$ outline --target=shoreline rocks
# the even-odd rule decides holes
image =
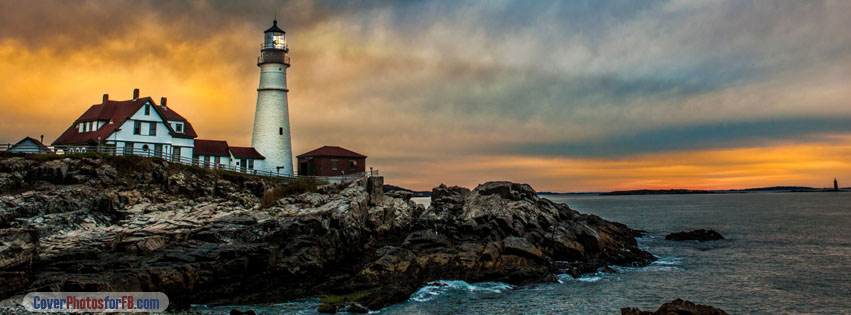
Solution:
[[[683,231],[672,233],[665,236],[665,240],[680,241],[687,241],[692,240],[700,242],[716,240],[722,240],[725,238],[720,234],[714,230],[700,229],[687,232]]]
[[[624,225],[579,212],[536,195],[529,185],[506,182],[487,182],[473,189],[441,185],[433,189],[430,208],[412,202],[407,195],[383,195],[381,177],[364,178],[346,185],[324,186],[313,192],[281,198],[268,208],[258,207],[263,192],[283,183],[257,177],[228,174],[150,159],[111,157],[83,157],[42,160],[0,156],[0,187],[20,187],[22,191],[0,195],[0,229],[31,229],[38,232],[32,268],[21,270],[0,267],[0,273],[17,272],[24,281],[21,288],[0,292],[0,300],[33,291],[162,291],[170,298],[170,310],[186,309],[191,304],[241,304],[279,302],[311,296],[326,296],[323,311],[372,311],[405,300],[420,287],[434,280],[495,281],[517,284],[554,280],[557,273],[583,274],[610,265],[647,265],[655,258],[638,247],[634,237],[640,233]]]
[[[637,308],[631,307],[626,307],[621,309],[621,315],[666,315],[670,314],[687,315],[729,315],[728,313],[720,309],[711,306],[696,304],[692,302],[680,299],[677,299],[663,304],[656,312],[647,311],[643,311]]]

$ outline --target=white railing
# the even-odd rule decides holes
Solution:
[[[152,149],[131,149],[117,148],[111,145],[91,146],[62,146],[53,146],[54,154],[100,154],[118,156],[139,156],[160,159],[173,163],[177,163],[222,171],[276,178],[282,179],[305,178],[309,178],[324,183],[337,183],[350,182],[365,177],[378,176],[378,170],[373,170],[357,173],[338,176],[300,176],[296,174],[295,176],[288,176],[268,171],[251,169],[241,166],[222,164],[215,164],[214,161],[186,157]],[[10,146],[3,146],[0,151],[5,151]]]

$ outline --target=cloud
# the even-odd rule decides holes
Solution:
[[[303,152],[322,145],[340,145],[370,156],[371,165],[388,170],[385,174],[399,182],[439,183],[442,171],[419,175],[408,170],[430,160],[427,170],[450,170],[461,161],[554,159],[563,163],[576,158],[621,159],[652,153],[675,155],[683,151],[766,147],[804,141],[822,141],[823,134],[844,134],[851,115],[847,97],[851,92],[851,18],[851,1],[832,1],[546,1],[373,1],[351,2],[325,1],[50,1],[28,2],[0,0],[0,101],[0,116],[8,118],[0,127],[0,142],[14,142],[26,135],[45,134],[51,141],[104,92],[120,100],[137,87],[152,97],[168,96],[170,105],[191,120],[203,138],[226,139],[233,144],[249,144],[258,73],[254,63],[261,36],[275,12],[288,35],[293,63],[287,74],[294,152]],[[473,179],[484,173],[508,177],[515,173],[511,165],[490,164],[494,167],[462,173]],[[546,174],[528,180],[551,184]]]
[[[701,149],[705,150],[776,145],[772,140],[782,139],[786,142],[812,142],[816,140],[824,140],[824,136],[851,133],[851,117],[845,118],[793,118],[776,120],[754,121],[664,128],[624,135],[620,134],[609,138],[596,141],[573,143],[541,143],[534,140],[513,146],[494,148],[495,153],[510,154],[521,152],[531,155],[572,157],[617,157],[637,154]]]

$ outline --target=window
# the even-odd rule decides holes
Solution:
[[[134,129],[133,134],[136,135],[141,135],[141,122],[139,121],[134,121]]]
[[[181,132],[182,134],[183,130],[183,124],[179,123],[176,123],[175,126],[175,131],[177,132]]]
[[[87,122],[87,130],[90,132],[94,130],[92,127],[93,127],[92,122]]]
[[[81,123],[81,132],[85,132],[89,131],[87,129],[87,123]]]
[[[283,127],[279,128],[279,135],[283,135],[283,128],[281,128]]]
[[[357,161],[353,160],[351,160],[350,163],[350,169],[351,171],[355,171],[357,167]]]
[[[152,136],[156,136],[156,132],[157,124],[156,122],[149,122],[149,135]]]
[[[249,159],[248,162],[248,169],[252,169],[253,171],[254,167],[254,160]]]
[[[145,104],[144,115],[150,115],[150,104]]]
[[[214,162],[216,167],[218,167],[219,166],[221,162],[221,158],[219,156],[215,156],[215,160]]]
[[[338,160],[331,160],[331,166],[332,170],[338,170]]]
[[[142,150],[146,152],[149,150],[149,146],[146,144],[145,144],[142,146]]]
[[[205,167],[209,168],[210,166],[210,156],[204,156],[204,167]]]

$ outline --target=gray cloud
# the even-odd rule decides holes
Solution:
[[[493,153],[502,154],[513,154],[517,152],[525,152],[533,155],[575,157],[616,157],[635,154],[683,150],[721,149],[735,147],[764,145],[778,139],[798,142],[827,141],[822,135],[841,133],[851,133],[851,117],[845,118],[796,118],[730,123],[663,128],[629,134],[621,134],[597,141],[556,143],[538,142],[532,139],[527,143],[490,148]]]
[[[359,147],[391,160],[412,155],[467,154],[598,156],[623,156],[637,153],[749,145],[828,132],[848,132],[842,125],[851,115],[847,102],[836,98],[834,86],[849,86],[851,79],[850,1],[704,1],[682,0],[636,1],[404,1],[292,1],[223,1],[0,1],[0,41],[15,40],[31,51],[45,50],[60,56],[84,47],[101,47],[104,41],[125,38],[133,42],[149,40],[145,34],[158,27],[167,32],[170,42],[188,45],[181,50],[154,41],[134,46],[130,63],[150,64],[197,46],[215,50],[216,59],[174,63],[163,75],[179,77],[209,67],[232,67],[233,80],[255,81],[254,59],[259,30],[266,29],[275,10],[289,35],[294,63],[290,76],[294,142],[300,150],[328,143]],[[91,59],[119,59],[126,52],[113,49]],[[253,93],[250,87],[244,90],[249,104]],[[795,98],[802,93],[811,93],[813,97]]]

